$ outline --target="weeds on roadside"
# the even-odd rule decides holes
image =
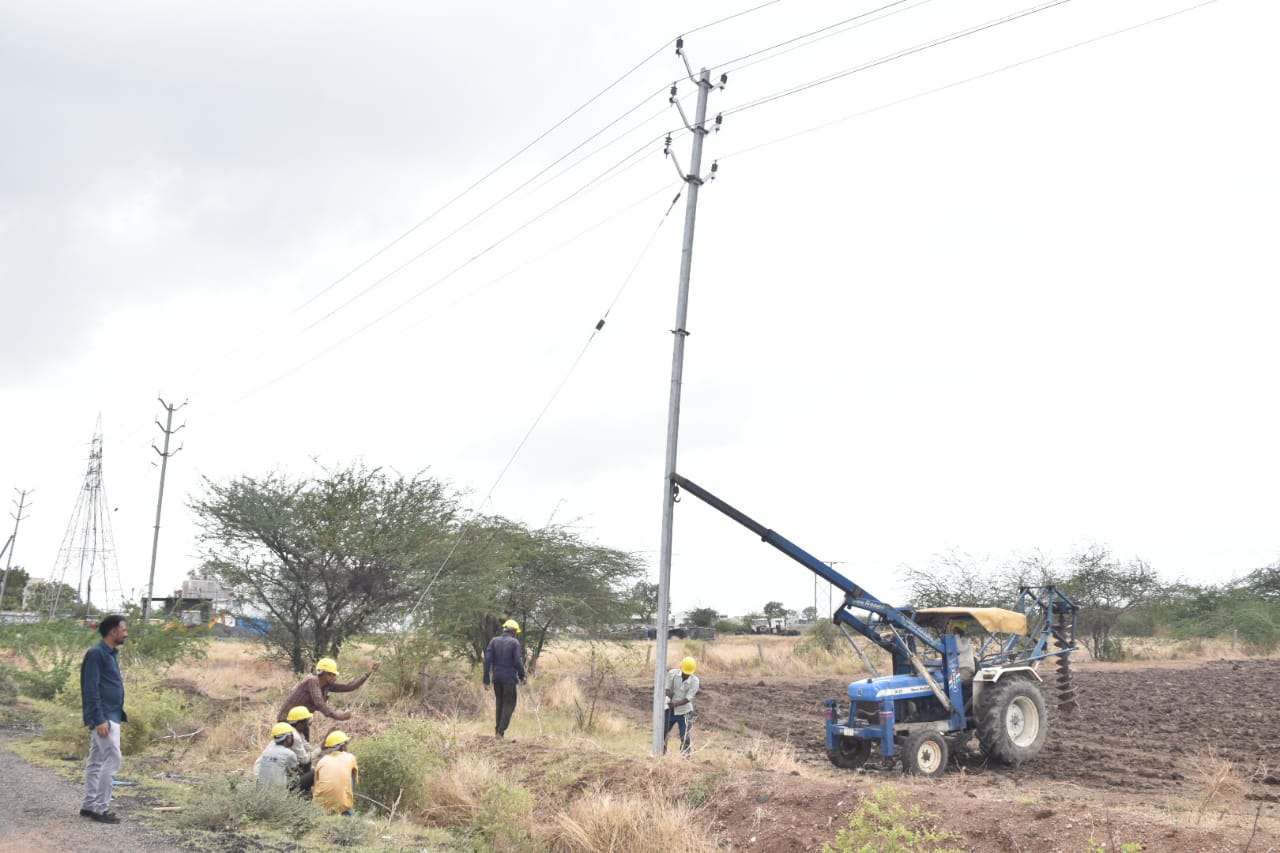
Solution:
[[[277,829],[287,829],[301,832],[322,815],[312,804],[283,788],[260,786],[254,782],[230,777],[225,783],[204,787],[193,793],[192,801],[176,817],[176,822],[183,827],[219,832],[237,829],[252,824],[260,824]]]
[[[354,817],[329,815],[322,819],[323,834],[327,842],[339,847],[355,847],[362,846],[366,841],[370,832],[370,824],[362,818]]]
[[[858,808],[848,815],[848,826],[840,831],[833,842],[823,846],[823,853],[861,853],[866,850],[881,853],[960,853],[956,848],[944,848],[938,845],[960,837],[956,834],[931,826],[936,816],[924,812],[916,806],[907,807],[901,802],[902,794],[891,787],[884,787],[862,801]]]

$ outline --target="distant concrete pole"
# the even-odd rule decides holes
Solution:
[[[180,451],[182,447],[170,452],[169,448],[171,436],[183,428],[185,424],[173,430],[172,423],[174,413],[185,406],[186,402],[176,407],[166,403],[162,398],[157,398],[167,413],[166,424],[161,427],[157,419],[156,424],[164,432],[164,450],[160,450],[153,445],[152,448],[161,456],[161,463],[159,487],[147,594],[144,600],[141,630],[145,630],[149,621],[158,551],[158,542],[168,459]]]
[[[14,551],[16,547],[16,539],[18,528],[23,517],[23,511],[26,505],[25,498],[31,492],[27,490],[20,490],[17,513],[13,516],[15,520],[14,530],[10,536],[5,547],[7,551],[6,562],[3,576],[0,580],[0,603],[2,603],[7,586],[7,581],[10,571]]]
[[[710,132],[706,128],[707,101],[712,86],[708,69],[702,68],[696,81],[698,92],[695,120],[691,126],[685,122],[692,134],[692,146],[689,172],[681,174],[688,190],[675,325],[673,332],[673,352],[663,492],[662,527],[659,560],[655,669],[653,696],[653,756],[661,755],[665,740],[665,695],[664,684],[668,651],[669,595],[672,553],[675,488],[672,478],[676,471],[682,375],[689,288],[698,192],[705,179],[699,176],[704,138]],[[682,40],[677,40],[677,53],[684,60],[691,80],[693,75],[682,49]],[[672,86],[671,102],[683,113]],[[669,137],[666,154],[671,154]]]

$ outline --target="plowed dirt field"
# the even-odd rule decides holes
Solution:
[[[861,796],[886,783],[902,789],[910,800],[938,816],[938,825],[959,834],[947,846],[974,851],[1095,851],[1103,844],[1107,850],[1184,851],[1280,850],[1280,758],[1275,747],[1280,725],[1280,659],[1134,665],[1081,664],[1075,669],[1080,708],[1067,717],[1051,706],[1051,731],[1046,747],[1035,761],[1015,769],[987,764],[978,752],[953,758],[948,773],[936,781],[904,777],[899,769],[843,771],[828,765],[822,741],[822,700],[845,697],[846,680],[704,680],[697,702],[695,740],[765,737],[790,744],[806,771],[798,776],[758,773],[726,785],[716,819],[728,848],[787,851],[818,850]],[[631,685],[627,704],[641,716],[649,707],[651,687]]]

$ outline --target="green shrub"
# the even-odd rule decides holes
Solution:
[[[330,843],[339,847],[354,847],[361,846],[369,835],[370,825],[364,820],[357,817],[339,816],[325,816],[322,826],[325,839]]]
[[[447,738],[431,722],[420,720],[403,720],[374,736],[356,740],[352,748],[359,762],[359,785],[361,794],[389,808],[399,799],[401,812],[414,811],[426,805],[427,779],[444,766],[443,753],[450,747]]]
[[[121,729],[121,748],[124,755],[142,753],[151,743],[174,733],[186,734],[193,730],[191,721],[207,716],[181,693],[161,688],[151,677],[133,678],[126,673],[126,691],[125,708],[129,720]],[[79,676],[78,671],[71,673],[56,694],[56,703],[61,712],[45,719],[42,739],[54,747],[83,757],[87,755],[89,740],[83,723]]]
[[[368,638],[380,648],[381,666],[378,677],[368,688],[382,701],[391,702],[404,697],[416,697],[422,695],[423,673],[429,667],[434,671],[441,662],[444,645],[441,640],[420,632],[391,632]]]
[[[232,830],[254,823],[265,824],[276,828],[304,832],[321,814],[312,804],[283,788],[260,786],[254,782],[232,777],[225,784],[202,787],[178,815],[177,820],[179,826],[220,832]]]
[[[1261,606],[1255,607],[1241,608],[1235,615],[1234,625],[1245,651],[1251,654],[1262,655],[1271,654],[1280,639],[1280,630]]]
[[[925,813],[915,806],[907,807],[901,803],[901,793],[891,788],[883,788],[863,800],[857,809],[848,815],[848,826],[840,831],[832,843],[824,845],[822,853],[925,853],[959,853],[953,849],[943,848],[939,844],[959,837],[953,833],[933,828],[934,815]]]
[[[6,664],[0,664],[0,705],[11,705],[15,703],[19,697],[19,688],[17,683],[14,678],[14,670]]]
[[[151,625],[144,630],[132,629],[128,641],[121,650],[122,669],[144,667],[154,674],[163,675],[177,663],[184,661],[196,663],[204,660],[207,656],[210,639],[208,630],[200,628],[192,628],[176,625]]]
[[[1126,660],[1128,653],[1124,646],[1122,638],[1118,637],[1107,636],[1102,638],[1096,650],[1096,659],[1100,661],[1113,662],[1120,662]]]
[[[189,721],[197,716],[187,697],[177,692],[159,688],[153,681],[127,685],[126,705],[129,721],[122,729],[122,752],[126,755],[141,753],[152,742],[177,733],[185,734],[192,730]]]
[[[816,623],[809,629],[797,643],[795,647],[795,652],[803,656],[820,658],[824,656],[834,656],[846,640],[839,627],[832,622],[824,620]]]
[[[534,839],[526,828],[530,823],[528,817],[533,810],[534,798],[530,791],[517,785],[501,783],[486,790],[472,822],[472,828],[476,833],[474,849],[478,851],[502,850],[511,853],[532,853],[546,848]]]

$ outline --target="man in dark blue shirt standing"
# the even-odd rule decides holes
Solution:
[[[80,815],[103,823],[119,823],[119,817],[110,808],[113,780],[121,765],[120,725],[128,720],[124,707],[125,690],[117,657],[118,649],[129,636],[124,616],[112,615],[104,618],[98,626],[103,640],[85,653],[81,668],[81,685],[83,721],[90,731],[91,743],[85,778],[85,789]]]
[[[492,681],[496,702],[496,718],[495,735],[500,738],[504,737],[516,705],[517,695],[516,683],[526,683],[526,674],[523,662],[524,655],[522,645],[516,636],[521,629],[515,620],[508,619],[503,626],[503,633],[491,639],[485,651],[483,674],[483,683],[487,688]]]

